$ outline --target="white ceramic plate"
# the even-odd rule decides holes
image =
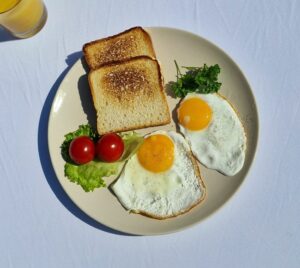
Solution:
[[[92,102],[87,81],[87,76],[81,60],[77,61],[68,73],[59,88],[53,102],[49,119],[48,134],[48,141],[51,160],[58,179],[67,194],[80,209],[97,221],[116,230],[132,234],[147,235],[163,234],[177,231],[196,224],[220,208],[236,191],[244,180],[254,158],[258,136],[258,116],[255,101],[248,82],[239,68],[229,56],[220,49],[208,41],[192,33],[176,29],[155,27],[146,29],[151,36],[156,54],[162,68],[165,82],[175,81],[176,70],[174,63],[174,58],[182,66],[202,66],[205,62],[209,65],[218,63],[221,68],[220,80],[223,84],[220,92],[232,103],[238,112],[245,128],[247,139],[247,149],[244,167],[238,174],[232,177],[227,177],[215,171],[200,166],[202,175],[207,189],[207,196],[204,202],[194,208],[186,214],[166,220],[156,220],[140,215],[128,213],[120,204],[115,196],[106,188],[101,188],[89,193],[84,192],[81,187],[69,181],[64,175],[64,162],[61,156],[60,147],[66,133],[76,130],[80,124],[95,123],[95,113]],[[176,129],[173,121],[170,125],[143,130],[143,133],[159,129]],[[168,95],[169,105],[171,112],[178,101]],[[106,181],[108,185],[114,179],[110,178]]]

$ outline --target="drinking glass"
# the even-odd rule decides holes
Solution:
[[[42,0],[0,0],[0,25],[5,28],[15,36],[19,38],[26,38],[32,36],[41,30],[45,23],[47,19],[47,11],[45,6]]]

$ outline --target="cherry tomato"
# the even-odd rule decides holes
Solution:
[[[84,164],[89,162],[94,159],[95,155],[95,145],[94,143],[89,137],[85,136],[81,136],[76,138],[70,143],[69,150],[69,154],[72,160],[77,164]]]
[[[98,158],[103,161],[108,162],[113,162],[118,160],[122,156],[124,149],[124,143],[121,137],[114,133],[109,133],[111,134],[106,134],[101,137],[98,141],[96,145],[96,153]]]

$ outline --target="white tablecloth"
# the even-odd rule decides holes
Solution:
[[[147,1],[47,0],[48,18],[46,26],[37,36],[24,40],[14,40],[4,31],[0,30],[0,179],[0,267],[299,267],[300,263],[300,110],[300,15],[300,2],[296,0],[286,1],[249,0],[245,1],[159,1],[151,0]],[[220,211],[194,227],[168,235],[149,237],[138,237],[119,234],[91,220],[77,209],[64,194],[53,172],[48,154],[46,134],[49,112],[56,90],[70,66],[78,59],[82,44],[96,38],[114,34],[135,25],[148,26],[167,26],[188,30],[207,38],[222,48],[234,59],[244,72],[253,88],[259,110],[260,134],[257,155],[249,175],[239,191]]]

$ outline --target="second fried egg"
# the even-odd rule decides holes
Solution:
[[[177,113],[179,123],[180,131],[185,137],[189,141],[192,151],[199,161],[207,167],[213,169],[217,170],[227,176],[232,176],[239,172],[243,166],[245,158],[246,142],[246,135],[242,124],[233,108],[226,99],[217,94],[188,94],[180,104]]]

